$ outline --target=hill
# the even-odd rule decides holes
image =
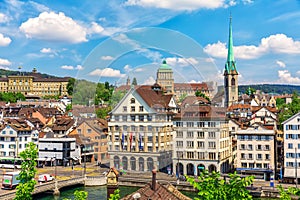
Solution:
[[[259,90],[262,92],[272,94],[291,94],[295,92],[299,94],[300,94],[300,85],[294,85],[276,84],[258,84],[256,85],[240,85],[239,87],[239,91],[240,93],[244,93],[248,90],[249,86],[250,88],[254,88],[255,90]]]

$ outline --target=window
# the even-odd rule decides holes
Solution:
[[[265,145],[265,150],[270,150],[270,146],[269,145]]]
[[[192,141],[187,141],[186,145],[187,143],[187,148],[193,148],[194,146],[194,142]]]
[[[6,134],[6,131],[2,131],[2,134]]]
[[[13,134],[13,132],[14,131],[10,130],[10,134]]]
[[[211,138],[215,138],[216,136],[215,132],[208,132],[208,137]]]
[[[197,127],[205,127],[205,123],[203,122],[197,122]]]
[[[194,125],[194,123],[192,122],[187,122],[187,127],[193,127]]]
[[[187,138],[193,138],[194,136],[193,132],[192,131],[188,131],[187,134]]]
[[[266,160],[270,160],[270,154],[265,154],[265,158]]]
[[[78,134],[81,134],[81,129],[77,129]]]
[[[240,146],[240,150],[245,150],[245,144],[241,144]]]
[[[142,112],[144,111],[143,106],[139,106],[139,111]]]
[[[216,147],[216,143],[214,142],[208,142],[208,145],[210,149],[215,149]]]
[[[209,159],[211,160],[215,160],[216,158],[216,154],[211,152],[209,154]]]
[[[139,115],[139,121],[144,121],[144,115]]]
[[[152,116],[148,115],[147,116],[147,121],[152,121]]]
[[[249,168],[254,168],[254,163],[249,163]]]
[[[248,150],[252,151],[253,149],[253,145],[251,144],[248,145]]]
[[[197,138],[204,138],[204,132],[200,131],[198,131],[197,134]]]
[[[197,145],[199,149],[201,149],[205,148],[205,143],[201,141],[197,141]]]
[[[119,121],[120,119],[121,118],[117,115],[115,115],[115,121]]]
[[[205,155],[204,152],[198,152],[198,159],[205,159]]]
[[[194,152],[187,152],[187,158],[189,159],[193,159],[194,157]]]
[[[256,151],[257,150],[262,150],[262,146],[261,145],[257,145]]]
[[[183,126],[183,122],[176,122],[176,126],[178,127],[182,127]]]
[[[131,121],[135,121],[135,115],[130,115]]]
[[[123,115],[122,117],[122,121],[127,121],[127,115]]]
[[[208,127],[216,127],[216,122],[208,122]]]
[[[91,134],[90,133],[93,131],[91,129],[87,129],[87,133]]]
[[[176,133],[176,137],[179,138],[183,138],[183,132],[181,131],[177,131]]]
[[[135,106],[131,106],[131,112],[135,112]]]
[[[133,98],[131,98],[130,103],[133,104],[135,103],[135,99]]]
[[[260,160],[262,159],[262,154],[257,154],[257,159]]]
[[[247,168],[247,163],[241,163],[241,165],[243,168]]]
[[[293,143],[288,143],[288,149],[293,149]]]
[[[262,164],[261,163],[257,163],[256,166],[258,168],[262,168]]]
[[[127,112],[127,106],[123,106],[123,112]]]
[[[248,159],[251,160],[253,159],[253,155],[252,154],[248,154]]]
[[[176,141],[176,147],[183,147],[183,141]]]

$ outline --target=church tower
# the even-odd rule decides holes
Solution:
[[[224,81],[225,101],[225,107],[228,107],[233,104],[237,102],[238,102],[238,73],[236,68],[236,64],[234,59],[233,48],[232,28],[232,18],[230,15],[229,32],[228,51],[227,60],[225,65],[224,76]]]
[[[156,83],[160,85],[167,94],[174,94],[174,81],[172,68],[168,65],[165,59],[157,71],[157,76]]]

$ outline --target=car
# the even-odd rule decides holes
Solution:
[[[55,180],[54,179],[54,177],[52,175],[48,174],[41,174],[43,175],[39,175],[38,180],[38,182],[47,182]]]

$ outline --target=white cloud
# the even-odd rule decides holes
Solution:
[[[287,70],[279,70],[278,73],[279,80],[277,81],[280,83],[295,84],[300,84],[300,78],[298,77],[293,77],[289,71]]]
[[[1,66],[0,64],[0,69],[6,70],[10,70],[10,68],[5,66]]]
[[[84,69],[83,66],[79,65],[77,65],[75,69],[78,70],[83,70]]]
[[[109,77],[123,77],[127,76],[125,74],[121,74],[120,70],[116,70],[111,68],[106,68],[104,69],[97,69],[89,73],[89,75],[94,76]]]
[[[61,66],[62,69],[70,70],[74,70],[74,66],[66,65]]]
[[[151,76],[147,79],[146,79],[142,85],[152,85],[156,82],[154,78]]]
[[[77,65],[76,67],[69,65],[64,65],[60,67],[63,69],[70,70],[74,70],[74,69],[78,70],[82,70],[84,68],[80,65]]]
[[[0,23],[5,23],[9,21],[9,17],[6,15],[2,13],[0,13]]]
[[[133,71],[132,70],[131,66],[127,64],[127,65],[124,66],[124,70],[127,72]]]
[[[143,68],[138,68],[133,71],[138,72],[142,72],[146,70]]]
[[[134,0],[126,0],[125,5],[129,6],[133,6],[150,7],[167,9],[171,10],[184,11],[188,11],[197,10],[202,8],[205,9],[214,9],[222,7],[226,7],[224,0],[183,0]]]
[[[0,46],[8,46],[11,42],[12,41],[9,37],[5,37],[4,35],[0,33]]]
[[[0,64],[1,66],[5,65],[6,66],[10,66],[11,64],[11,62],[9,60],[0,58]]]
[[[44,48],[39,51],[42,53],[53,53],[53,50],[50,48]]]
[[[95,22],[93,22],[92,21],[91,26],[92,27],[88,28],[88,33],[91,34],[95,33],[98,34],[102,32],[103,32],[104,28],[100,25]]]
[[[251,4],[255,1],[251,0],[243,0],[242,2],[245,4]]]
[[[300,54],[300,42],[298,41],[294,41],[292,38],[288,37],[284,34],[278,34],[274,35],[270,35],[269,37],[263,38],[262,38],[260,43],[258,46],[252,45],[250,45],[234,46],[234,55],[236,58],[245,59],[250,59],[257,58],[263,55],[271,52],[275,53],[296,54]],[[204,51],[208,54],[214,57],[225,58],[227,57],[227,49],[226,44],[219,41],[218,42],[213,44],[208,44],[205,48],[204,46]]]
[[[199,63],[198,62],[195,58],[192,57],[188,58],[186,58],[171,57],[167,58],[166,57],[166,62],[171,66],[178,66],[183,67],[191,65],[195,65]]]
[[[101,60],[111,60],[115,59],[111,56],[107,55],[108,56],[101,56]]]
[[[42,12],[38,17],[29,19],[25,22],[20,25],[19,29],[24,32],[27,38],[34,38],[42,40],[55,41],[63,41],[69,43],[78,43],[87,41],[86,36],[86,29],[73,20],[72,18],[65,16],[65,14],[61,12],[57,13],[51,12]]]
[[[277,60],[276,63],[279,67],[285,68],[286,66],[286,64],[284,62]]]

